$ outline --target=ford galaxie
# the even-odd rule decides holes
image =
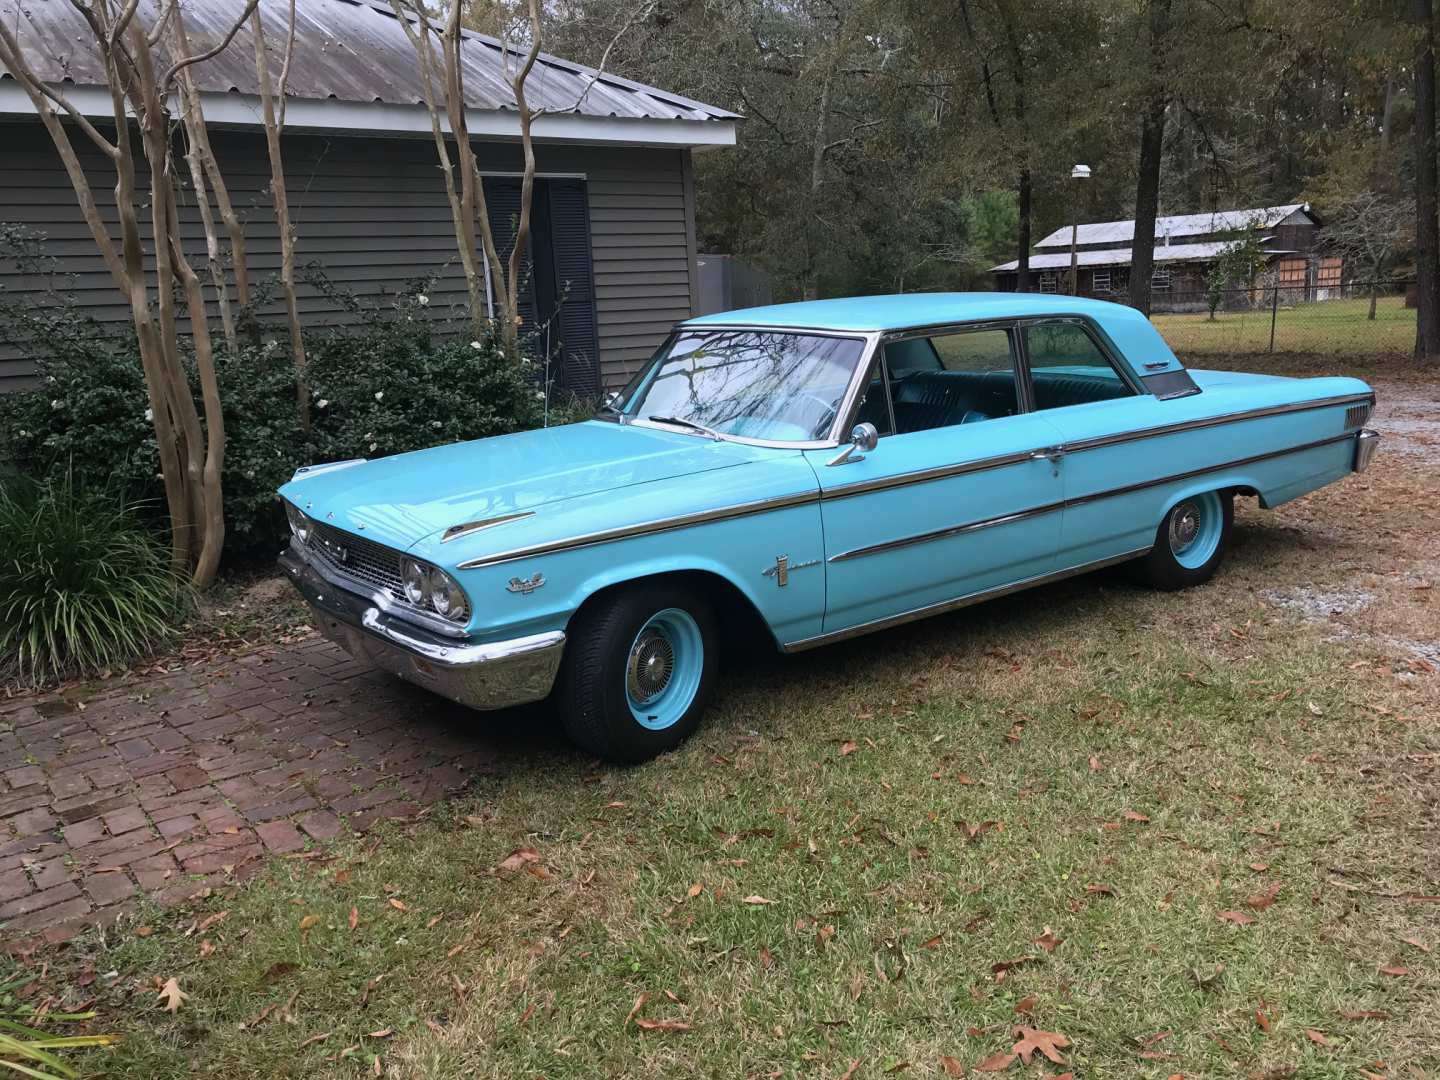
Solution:
[[[1026,294],[915,294],[784,304],[684,321],[631,381],[592,421],[387,457],[302,467],[280,491],[294,535],[280,561],[312,608],[320,630],[355,656],[478,710],[552,698],[572,739],[607,760],[640,761],[675,746],[696,728],[715,682],[720,642],[759,634],[787,653],[812,648],[1108,565],[1131,561],[1142,578],[1162,590],[1198,585],[1211,577],[1226,551],[1236,495],[1273,507],[1367,467],[1378,437],[1365,427],[1375,398],[1367,384],[1351,378],[1290,378],[1185,369],[1146,318],[1128,307],[1081,299]]]

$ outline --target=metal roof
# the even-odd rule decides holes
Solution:
[[[1296,211],[1309,212],[1309,203],[1161,217],[1156,218],[1155,235],[1158,242],[1167,237],[1195,236],[1240,230],[1273,228]],[[1135,221],[1131,220],[1080,224],[1077,233],[1077,244],[1084,245],[1129,243],[1133,241]],[[1036,244],[1036,248],[1069,248],[1071,241],[1071,226],[1066,226],[1052,232]]]
[[[368,0],[297,0],[295,50],[288,85],[289,99],[406,105],[424,104],[415,50],[388,4]],[[526,84],[528,103],[537,110],[578,116],[698,121],[735,121],[737,114],[542,53]],[[70,0],[0,0],[0,15],[14,31],[31,65],[45,81],[83,86],[105,84],[89,27]],[[514,112],[516,106],[507,71],[523,61],[523,54],[491,37],[466,30],[462,47],[463,79],[467,108]],[[190,68],[201,92],[259,94],[253,42],[248,19],[225,51]],[[244,0],[180,0],[190,48],[198,53],[217,45],[244,8]],[[273,78],[277,78],[289,23],[289,0],[259,0],[267,45],[274,58]],[[148,28],[152,26],[162,5],[156,0],[141,0],[137,18]],[[0,79],[12,78],[0,67]]]
[[[1174,245],[1157,244],[1154,249],[1155,263],[1170,262],[1202,261],[1217,258],[1232,241],[1215,241],[1193,244]],[[1133,251],[1127,247],[1080,251],[1076,253],[1077,265],[1082,267],[1114,265],[1130,265]],[[1062,253],[1032,254],[1029,263],[1030,270],[1068,269],[1072,263],[1069,250]],[[991,268],[991,272],[1012,272],[1018,269],[1018,259]],[[1283,254],[1279,250],[1261,249],[1264,254]],[[1262,244],[1274,239],[1271,235],[1260,238]]]

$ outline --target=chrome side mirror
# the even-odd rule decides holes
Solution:
[[[862,421],[851,430],[851,444],[835,457],[826,463],[829,467],[863,460],[864,455],[875,450],[878,444],[879,433],[874,424]]]

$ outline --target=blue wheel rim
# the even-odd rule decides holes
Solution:
[[[656,613],[641,628],[632,643],[627,659],[625,672],[627,701],[637,723],[651,731],[665,730],[680,721],[691,706],[699,689],[704,663],[704,644],[699,625],[687,611],[669,607]]]
[[[1172,555],[1182,567],[1193,570],[1203,567],[1215,554],[1218,549],[1223,529],[1223,507],[1219,497],[1214,491],[1182,500],[1174,507],[1169,515],[1167,533]]]

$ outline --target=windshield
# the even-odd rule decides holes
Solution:
[[[724,436],[785,442],[812,442],[826,439],[864,349],[863,340],[755,330],[682,331],[636,377],[612,408],[625,419],[672,423],[701,435]]]

